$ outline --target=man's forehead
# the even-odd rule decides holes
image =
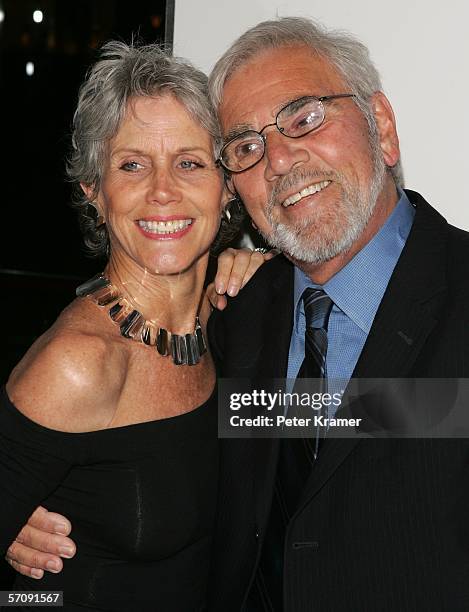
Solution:
[[[306,47],[302,47],[270,49],[254,57],[238,68],[227,80],[223,89],[222,100],[219,111],[223,131],[225,139],[249,129],[258,129],[270,120],[274,121],[278,112],[290,102],[307,95],[321,96],[336,93],[335,89],[343,87],[343,80],[328,60],[316,54]],[[263,121],[263,125],[257,125]]]

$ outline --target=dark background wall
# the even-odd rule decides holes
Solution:
[[[74,286],[101,269],[103,264],[85,256],[74,212],[70,207],[70,187],[65,181],[64,162],[69,146],[70,125],[79,85],[99,46],[107,40],[117,38],[128,42],[133,35],[146,42],[172,42],[174,0],[33,0],[0,0],[0,113],[1,135],[0,196],[0,315],[4,323],[0,343],[0,383],[4,382],[10,370],[37,336],[49,326],[63,307],[74,298]],[[7,564],[0,561],[0,588],[8,584]],[[42,21],[34,22],[33,12],[42,10]]]
[[[106,40],[117,38],[128,41],[135,35],[145,42],[162,41],[172,38],[172,22],[166,27],[167,2],[159,0],[131,2],[121,0],[0,0],[0,102],[2,138],[0,176],[0,257],[1,317],[9,322],[0,347],[0,375],[2,381],[37,333],[41,333],[65,304],[73,298],[73,288],[79,279],[89,277],[101,268],[102,264],[85,256],[74,211],[70,207],[70,186],[65,179],[64,161],[68,151],[71,120],[77,97],[77,91],[88,67],[95,58],[97,48]],[[33,13],[42,10],[42,22],[33,21]]]

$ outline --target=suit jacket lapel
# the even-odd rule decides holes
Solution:
[[[412,229],[392,276],[353,374],[352,378],[404,378],[410,374],[421,349],[435,325],[446,296],[446,221],[420,196],[413,192],[406,192],[417,209]],[[301,507],[318,492],[359,442],[360,438],[326,439],[303,495]]]

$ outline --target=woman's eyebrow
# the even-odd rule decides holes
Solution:
[[[206,148],[202,147],[195,145],[197,146],[185,146],[178,149],[177,150],[178,154],[179,153],[200,152],[206,154],[211,155],[211,151],[207,150]]]
[[[151,151],[132,147],[121,146],[123,147],[118,147],[110,152],[111,157],[118,155],[125,154],[129,154],[147,156],[151,154]],[[197,145],[192,146],[183,146],[175,151],[177,154],[182,153],[194,152],[198,152],[210,155],[212,153],[205,148]]]
[[[121,146],[111,150],[110,155],[111,157],[125,153],[125,154],[144,155],[148,155],[148,152],[146,152],[141,149],[131,147]]]

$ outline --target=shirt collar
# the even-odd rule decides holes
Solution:
[[[315,284],[299,268],[295,267],[294,278],[295,330],[299,333],[298,324],[301,316],[305,316],[301,297],[307,287],[322,288],[334,302],[334,309],[339,308],[347,316],[364,332],[368,334],[380,303],[410,231],[416,211],[403,190],[399,189],[400,199],[385,223],[370,241],[356,254],[352,260],[322,286]]]

